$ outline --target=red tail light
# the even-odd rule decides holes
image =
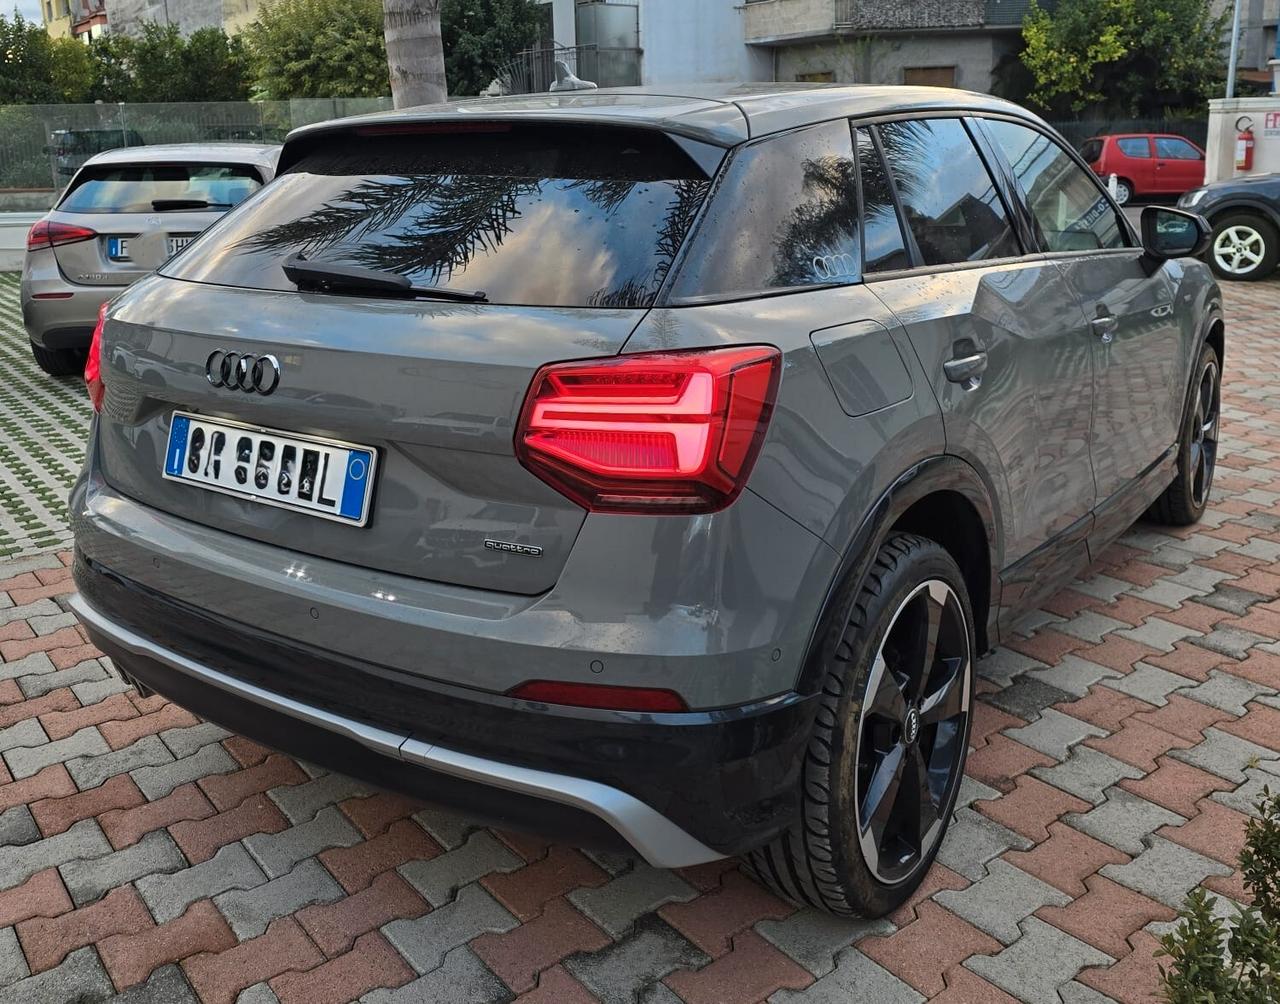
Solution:
[[[522,464],[538,477],[589,510],[641,514],[714,512],[727,506],[741,493],[759,452],[771,415],[780,373],[781,355],[773,346],[642,354],[544,366],[533,379],[517,430],[515,447]]]
[[[103,302],[100,306],[96,325],[93,332],[84,370],[84,377],[88,395],[95,412],[100,412],[105,389],[102,372],[102,337],[108,306],[108,302]]]
[[[665,712],[683,712],[689,709],[681,696],[672,690],[538,680],[522,683],[508,692],[508,696],[530,701],[578,707],[628,711]]]
[[[27,238],[27,251],[33,251],[88,240],[96,237],[97,233],[91,229],[55,221],[39,220],[30,228]]]

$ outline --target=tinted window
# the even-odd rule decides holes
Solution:
[[[467,132],[327,137],[264,190],[251,212],[232,214],[164,270],[174,277],[226,285],[293,290],[280,265],[298,251],[313,261],[373,268],[404,275],[416,284],[485,291],[493,303],[554,306],[645,307],[650,306],[710,186],[705,174],[672,142],[659,134],[604,127],[556,127],[541,123],[539,127],[483,125]]]
[[[1054,251],[1090,250],[1126,246],[1126,239],[1117,214],[1092,173],[1080,167],[1060,145],[1044,134],[1025,126],[1002,120],[988,120],[984,124],[996,144],[1006,157],[1026,194],[1031,211],[1041,230],[1044,247]]]
[[[1145,138],[1123,138],[1117,140],[1117,146],[1124,155],[1135,158],[1150,158],[1149,140]]]
[[[878,126],[880,139],[908,224],[925,265],[939,265],[1017,256],[1020,251],[1003,203],[988,172],[962,122],[957,119],[934,119],[891,123]]]
[[[848,123],[841,120],[789,133],[741,149],[728,167],[673,288],[674,296],[747,295],[757,292],[854,281],[860,276],[861,266],[856,235],[856,195],[851,134]]]
[[[140,164],[89,168],[80,175],[76,185],[57,207],[60,211],[78,213],[152,213],[158,211],[181,211],[226,210],[238,204],[259,188],[262,184],[255,170],[247,166],[220,164]]]
[[[1082,158],[1087,162],[1092,164],[1098,160],[1101,156],[1103,143],[1098,139],[1092,139],[1084,142],[1080,149]]]
[[[865,272],[870,273],[911,267],[906,248],[884,163],[867,129],[861,127],[856,132],[863,212],[863,237]]]
[[[1197,160],[1202,159],[1199,151],[1189,142],[1184,139],[1173,137],[1159,137],[1155,139],[1157,157],[1166,159]]]

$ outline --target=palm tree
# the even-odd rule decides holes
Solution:
[[[384,30],[391,87],[395,108],[437,103],[446,100],[447,90],[440,20],[441,0],[384,0]]]

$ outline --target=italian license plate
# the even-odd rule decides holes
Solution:
[[[368,520],[377,459],[376,451],[369,447],[175,412],[172,419],[163,476],[202,488],[353,525],[364,526]]]
[[[109,237],[107,240],[107,257],[113,261],[127,261],[131,260],[130,248],[130,239],[122,237]]]
[[[198,235],[194,234],[171,236],[166,238],[166,251],[167,257],[171,257],[191,243]]]

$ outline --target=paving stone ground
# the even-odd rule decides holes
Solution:
[[[298,762],[211,726],[159,698],[144,699],[117,680],[66,612],[70,558],[60,536],[61,502],[86,418],[78,384],[38,378],[24,360],[11,279],[0,280],[0,502],[0,629],[0,1002],[126,1001],[287,1002],[679,1001],[701,1002],[1123,1002],[1152,1001],[1157,985],[1156,944],[1186,892],[1199,884],[1230,900],[1246,896],[1235,863],[1246,817],[1264,785],[1280,783],[1280,283],[1230,285],[1224,290],[1229,324],[1222,449],[1213,505],[1202,524],[1184,532],[1139,523],[1080,580],[1051,599],[1020,636],[983,663],[964,805],[921,894],[886,920],[849,923],[796,908],[757,886],[732,861],[674,872],[481,827]]]

